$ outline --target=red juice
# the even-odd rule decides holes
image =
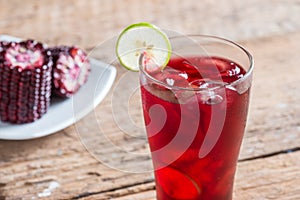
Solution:
[[[141,83],[142,102],[145,122],[155,173],[157,200],[201,200],[232,200],[232,192],[237,160],[246,122],[249,96],[249,89],[241,94],[231,86],[227,87],[231,83],[243,77],[246,72],[241,66],[234,62],[220,57],[189,57],[185,58],[172,58],[163,71],[147,71],[149,75],[163,83],[163,85],[151,79],[145,83]],[[188,91],[175,87],[194,88],[202,88],[203,90]]]

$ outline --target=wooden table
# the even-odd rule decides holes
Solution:
[[[184,2],[181,7],[176,7],[176,3],[163,1],[143,1],[149,9],[144,12],[140,11],[143,6],[136,0],[125,1],[116,5],[110,1],[72,1],[25,1],[14,1],[0,1],[0,32],[26,38],[34,38],[52,44],[66,44],[75,43],[90,51],[100,40],[105,47],[105,40],[118,33],[124,26],[135,21],[151,21],[163,27],[169,27],[184,32],[201,32],[221,35],[238,40],[252,53],[255,59],[255,69],[248,123],[238,164],[234,193],[234,200],[265,199],[295,200],[300,199],[300,81],[300,48],[299,1],[252,1],[248,4],[233,0],[232,4],[220,3],[214,5],[215,10],[204,9],[202,5],[211,6],[207,0],[197,6],[190,0]],[[90,114],[76,124],[47,137],[24,141],[8,141],[0,140],[0,199],[102,199],[133,200],[155,199],[155,188],[152,172],[132,173],[120,170],[136,169],[145,172],[151,164],[149,156],[144,156],[137,167],[125,155],[116,153],[113,145],[97,140],[98,134],[102,133],[116,146],[120,146],[131,152],[147,152],[147,145],[135,141],[133,135],[124,135],[117,125],[112,123],[112,97],[116,93],[112,90],[100,105]],[[265,8],[273,3],[271,7],[279,15],[273,16],[272,26],[265,24],[263,19],[271,13]],[[134,121],[140,122],[140,106],[132,107],[130,113]],[[217,12],[222,10],[229,16],[218,21],[213,17]],[[202,17],[207,16],[208,22],[199,21],[200,25],[194,25],[197,21],[194,16]],[[93,157],[81,143],[88,143],[94,152]],[[126,72],[117,66],[119,81]],[[107,59],[104,55],[102,50],[93,52],[100,58]],[[227,26],[222,29],[213,27],[222,21]],[[247,24],[246,18],[251,16],[251,11],[255,19]],[[137,95],[133,95],[132,104],[137,105]],[[188,14],[183,17],[179,13],[183,8]],[[228,27],[237,27],[235,31],[226,31]],[[126,10],[124,5],[135,5]],[[113,89],[120,84],[116,81]],[[239,14],[238,9],[246,9]],[[172,5],[169,12],[164,12]],[[254,15],[257,8],[260,12]],[[244,19],[241,14],[247,15]]]

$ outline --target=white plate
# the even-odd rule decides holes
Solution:
[[[36,138],[51,134],[63,129],[71,125],[82,118],[94,109],[103,99],[109,91],[116,77],[116,69],[115,67],[95,59],[90,58],[91,66],[91,71],[87,83],[83,86],[80,89],[77,93],[70,98],[66,99],[57,98],[53,98],[47,113],[40,119],[32,123],[22,124],[20,125],[0,122],[0,139],[13,140],[22,140]],[[0,40],[12,41],[13,40],[19,40],[21,39],[5,35],[0,35]]]

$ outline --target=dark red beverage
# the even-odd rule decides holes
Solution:
[[[173,58],[163,71],[144,70],[149,74],[141,78],[141,88],[144,116],[155,172],[157,199],[162,200],[201,200],[228,200],[232,199],[233,182],[237,160],[246,122],[249,94],[249,87],[241,93],[231,84],[246,75],[246,71],[241,66],[234,62],[220,57],[201,57]]]

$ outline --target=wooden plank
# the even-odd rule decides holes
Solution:
[[[287,200],[293,200],[300,199],[300,190],[299,186],[300,182],[299,176],[300,178],[300,151],[295,151],[297,152],[279,154],[279,155],[261,159],[256,159],[251,161],[243,162],[239,163],[236,177],[235,192],[235,199],[248,200],[282,199]]]
[[[282,154],[265,158],[241,162],[239,163],[235,180],[234,199],[243,200],[257,200],[276,199],[293,200],[300,199],[300,188],[298,187],[300,183],[300,172],[299,170],[300,166],[300,151],[290,153]],[[97,194],[84,198],[85,200],[94,199],[107,199],[112,198],[118,200],[155,200],[155,191],[153,188],[153,184],[146,184],[144,185],[137,186],[133,189],[131,188],[127,188],[103,194]]]
[[[21,5],[19,0],[0,1],[0,24],[1,34],[10,34],[26,38],[34,38],[52,44],[76,44],[83,47],[88,48],[115,35],[130,22],[142,19],[153,22],[162,27],[175,29],[182,32],[197,32],[221,35],[230,38],[237,39],[300,30],[299,13],[300,5],[297,0],[286,1],[276,0],[270,0],[264,1],[254,0],[250,2],[235,0],[229,5],[227,1],[213,5],[215,9],[207,9],[210,3],[195,4],[192,0],[183,1],[177,0],[172,2],[155,0],[153,4],[148,1],[127,0],[122,3],[114,4],[109,0],[84,2],[67,0],[63,1],[54,0],[36,1],[31,0]],[[153,175],[149,173],[132,174],[119,171],[102,164],[88,153],[80,142],[77,134],[78,130],[88,133],[91,141],[99,132],[98,124],[89,115],[75,126],[66,129],[48,137],[27,141],[0,141],[0,199],[35,199],[44,195],[44,199],[69,199],[73,197],[96,199],[107,199],[111,198],[118,199],[154,199],[153,182]],[[294,91],[299,91],[299,49],[300,33],[279,36],[243,42],[254,54],[256,65],[254,83],[248,127],[240,159],[249,159],[299,147],[300,130],[299,117],[299,94]],[[299,152],[262,159],[258,159],[240,163],[236,183],[236,199],[299,199],[299,162]],[[111,109],[110,99],[108,97],[96,110],[97,117],[104,119],[102,128],[108,136],[111,141],[133,152],[147,152],[147,147],[142,142],[119,131],[117,126],[109,125],[107,116]],[[112,145],[94,142],[92,147],[101,149],[108,155],[113,155]],[[269,16],[269,6],[271,2],[277,15],[272,23],[257,23]],[[222,27],[216,17],[215,11],[224,14],[222,21]],[[116,159],[116,166],[126,165],[130,168],[130,162],[120,162]],[[149,165],[149,158],[142,161],[140,166]],[[249,27],[247,22],[250,17],[256,23]],[[134,119],[138,118],[138,109],[132,111]],[[189,14],[182,18],[183,8]],[[241,17],[235,10],[244,10]],[[55,187],[49,196],[47,192],[54,185]],[[125,10],[123,6],[129,4],[133,6]],[[145,4],[150,7],[146,11],[142,9]],[[115,158],[122,158],[122,154]],[[170,6],[179,4],[182,6]]]
[[[112,191],[104,193],[97,194],[90,196],[82,198],[82,199],[87,200],[97,199],[98,200],[106,199],[125,200],[137,200],[144,199],[142,200],[151,199],[155,199],[156,196],[155,191],[155,183],[153,182],[144,184],[140,185],[137,185],[133,187],[129,187],[120,189],[115,191]]]
[[[34,140],[21,142],[13,141],[0,141],[0,194],[10,199],[16,199],[20,197],[28,198],[36,198],[44,192],[53,182],[58,183],[59,187],[53,190],[49,199],[80,197],[98,194],[105,198],[110,195],[126,195],[126,187],[135,190],[135,186],[145,191],[144,184],[151,184],[153,177],[151,173],[132,174],[113,169],[101,164],[88,153],[81,144],[76,131],[82,128],[91,138],[98,133],[98,127],[90,120],[91,114],[77,124],[75,129],[71,127],[51,136]],[[299,94],[292,92],[298,89],[300,85],[294,84],[299,80],[297,64],[299,60],[297,54],[299,46],[296,41],[300,41],[300,34],[290,34],[289,37],[277,37],[252,41],[245,44],[254,52],[256,59],[256,68],[248,132],[245,138],[242,152],[243,158],[251,158],[257,156],[261,156],[299,146],[299,104]],[[273,192],[273,188],[280,183],[281,191],[289,191],[290,194],[286,193],[279,199],[288,199],[299,194],[297,188],[298,182],[289,178],[299,176],[299,152],[266,159],[262,159],[241,163],[243,171],[237,180],[238,197],[246,199],[252,198],[256,190],[260,193],[265,192],[265,198]],[[111,140],[127,146],[133,149],[128,138],[122,143],[120,133],[111,131]],[[112,145],[107,145],[104,149],[108,155],[112,155]],[[284,86],[276,80],[286,80]],[[119,166],[124,165],[131,162],[118,162]],[[146,159],[142,163],[149,165],[150,161]],[[265,191],[254,186],[259,184]],[[274,175],[271,167],[275,167],[275,175]],[[284,173],[292,173],[281,178]],[[288,66],[289,72],[282,66]],[[283,109],[281,104],[286,104]],[[272,70],[272,76],[268,75]],[[103,148],[96,145],[95,148]],[[286,51],[282,52],[283,47]],[[260,175],[264,178],[259,179]],[[130,165],[126,167],[135,167]]]
[[[300,96],[298,91],[300,91],[300,72],[298,64],[300,60],[298,53],[300,42],[300,34],[296,33],[287,36],[266,38],[244,43],[247,48],[252,52],[255,60],[255,67],[251,101],[250,106],[249,118],[243,146],[240,158],[243,159],[280,151],[284,149],[295,148],[299,147],[300,129],[300,103]]]
[[[18,0],[9,0],[11,1],[0,0],[0,26],[1,34],[10,34],[21,37],[30,38],[34,38],[50,44],[76,44],[85,48],[91,47],[117,35],[121,30],[129,24],[140,21],[148,21],[156,24],[161,27],[183,33],[200,33],[204,34],[217,35],[237,40],[271,35],[300,30],[300,25],[299,18],[300,8],[298,0],[290,0],[286,1],[278,0],[267,0],[263,1],[257,0],[248,1],[230,0],[229,4],[227,0],[220,0],[215,3],[209,0],[204,0],[199,3],[195,3],[194,0],[146,0],[142,1],[136,0],[125,0],[121,1],[115,0],[89,0],[89,2],[85,2],[70,0],[45,0],[41,1],[29,0],[24,3]]]

